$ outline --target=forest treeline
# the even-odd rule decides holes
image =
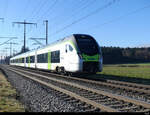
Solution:
[[[128,48],[112,47],[101,47],[103,56],[103,63],[106,64],[114,64],[129,63],[139,63],[150,62],[150,47],[148,48]]]
[[[150,62],[150,47],[148,48],[128,48],[112,47],[101,47],[103,58],[103,64],[118,64],[133,63],[141,63]],[[3,60],[2,59],[1,62],[2,64],[2,61],[5,63],[9,64],[9,60],[11,58],[8,56]],[[21,50],[21,51],[14,55],[12,56],[18,55],[24,52],[23,46]],[[28,48],[24,51],[29,51],[29,48]]]

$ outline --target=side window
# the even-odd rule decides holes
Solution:
[[[35,61],[35,56],[30,56],[30,63],[34,63]]]
[[[73,49],[71,45],[69,45],[69,51],[72,52],[73,50]]]
[[[27,64],[29,60],[27,56],[26,58],[26,62]]]
[[[40,63],[48,63],[48,53],[43,53],[45,54],[41,54],[37,55],[37,62]],[[35,60],[35,59],[34,58],[34,60]]]
[[[73,51],[73,47],[71,45],[67,44],[65,46],[65,52],[67,53],[68,52],[72,52]]]
[[[51,63],[60,63],[60,51],[58,50],[56,51],[51,52]]]

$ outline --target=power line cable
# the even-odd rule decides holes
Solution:
[[[31,3],[31,0],[28,0],[25,6],[24,11],[27,12],[27,10],[28,10]],[[27,19],[29,17],[24,18]],[[26,13],[26,15],[27,15],[27,14]]]
[[[47,12],[51,13],[50,12],[51,9],[52,11],[52,7],[53,9],[56,4],[57,4],[58,0],[55,0],[52,5],[47,9],[49,10],[46,10],[37,22],[39,22],[41,18],[45,15],[46,15]],[[39,31],[41,32],[41,27]],[[32,32],[32,31],[33,30],[29,31]]]
[[[49,9],[48,8],[38,20],[37,22],[39,22],[41,18],[42,19],[42,17],[44,17],[44,15],[46,15],[48,11],[48,13],[51,13],[52,12],[52,8],[54,8],[54,6],[56,6],[57,3],[58,3],[58,0],[55,0],[54,3],[49,7]],[[55,19],[50,19],[50,20],[54,20],[58,18],[58,16],[55,17]],[[42,28],[40,28],[40,30],[39,30],[41,32],[41,30]],[[82,0],[83,2],[84,0]],[[32,30],[30,32],[32,32]],[[74,4],[77,7],[77,6]],[[75,8],[75,9],[77,9]],[[82,4],[81,4],[82,5]],[[79,8],[79,7],[78,7]],[[51,9],[50,8],[51,8]],[[51,12],[50,11],[51,11]],[[60,15],[59,15],[60,16]]]
[[[17,37],[0,37],[1,38],[10,38],[10,39],[0,44],[0,46],[5,44],[12,40],[13,39],[17,39]]]
[[[7,18],[7,14],[8,6],[8,0],[6,0],[5,4],[6,2],[4,12],[4,17]]]
[[[37,11],[33,14],[31,19],[34,19],[35,18],[38,13],[39,15],[39,11],[40,12],[42,8],[45,8],[43,7],[47,4],[48,0],[45,0],[44,2],[39,5],[41,6],[39,6]],[[34,14],[35,14],[35,15],[34,16]]]
[[[83,5],[85,5],[84,7],[81,3],[81,9],[79,6],[78,9],[77,8],[76,12],[74,12],[66,18],[63,20],[62,19],[60,23],[56,22],[54,25],[57,23],[57,25],[63,24],[64,22],[68,21],[73,18],[76,16],[74,15],[81,13],[81,11],[83,11],[95,2],[95,0],[91,0],[93,1],[89,1],[87,2],[86,0],[86,4]],[[59,17],[58,19],[60,19]],[[62,24],[62,22],[63,22],[63,23]]]
[[[23,8],[19,10],[22,10],[24,12],[26,12],[27,7],[28,9],[29,1],[31,0],[28,0],[28,1],[23,4],[25,4]],[[22,12],[21,11],[21,15],[20,13],[19,16],[18,15],[19,18],[18,19],[19,21],[22,16]],[[22,1],[21,2],[22,4]]]
[[[108,21],[103,23],[99,25],[92,26],[92,27],[86,29],[89,30],[90,28],[90,31],[93,27],[95,29],[103,26],[107,24],[109,24],[115,22],[124,18],[131,15],[139,12],[145,9],[150,8],[150,4],[145,6],[141,8],[140,8],[128,13],[125,15],[123,15]]]
[[[80,3],[76,2],[79,4],[73,4],[74,7],[70,7],[73,9],[69,9],[73,14],[73,15],[77,13],[75,12],[79,10],[80,12],[80,8],[88,3],[89,1],[84,0],[86,1],[82,0]],[[60,18],[60,14],[56,15],[58,16],[54,16],[56,17],[49,20],[52,20],[56,21],[58,19],[62,21],[63,22],[62,18],[61,20]],[[65,21],[67,17],[67,21],[68,19],[68,18],[72,17],[69,15],[65,18]],[[66,10],[68,10],[67,8]],[[65,17],[64,15],[63,17]]]
[[[39,8],[39,3],[41,5],[41,0],[40,0],[37,2],[37,0],[36,0],[36,2],[33,3],[38,3],[36,4],[36,7],[33,7],[33,10],[31,11],[31,15],[28,15],[27,17],[30,17],[33,16],[34,13],[34,14],[36,9]],[[37,6],[38,6],[38,7]]]
[[[48,14],[52,13],[49,11],[53,11],[52,10],[56,4],[57,4],[58,0],[55,0],[51,6],[46,10],[40,18],[38,16],[39,19],[37,22],[41,21],[39,20],[41,19],[48,13]]]
[[[51,34],[51,36],[65,30],[66,29],[79,22],[89,17],[90,16],[91,16],[99,12],[100,11],[101,11],[109,7],[115,3],[121,0],[114,0],[110,2],[103,6],[98,8],[92,12],[74,21],[70,24],[69,24],[55,32]]]

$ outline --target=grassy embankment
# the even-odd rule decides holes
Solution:
[[[0,112],[23,112],[25,111],[23,106],[20,102],[16,100],[16,90],[13,88],[12,87],[9,82],[8,82],[0,70]]]

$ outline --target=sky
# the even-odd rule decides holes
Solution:
[[[26,45],[30,50],[35,49],[42,46],[33,41],[29,38],[45,38],[45,25],[44,21],[48,19],[48,42],[49,44],[72,34],[78,34],[76,33],[84,34],[88,34],[94,37],[100,46],[105,46],[122,47],[124,48],[129,47],[150,46],[150,0],[0,0],[0,19],[4,17],[4,20],[0,20],[0,55],[10,55],[10,44],[2,44],[11,38],[1,38],[4,37],[17,37],[17,39],[12,39],[8,42],[18,43],[13,45],[12,46],[12,54],[20,51],[23,45],[24,33],[24,25],[13,24],[13,22],[24,22],[24,21],[32,23],[37,23],[37,26],[33,25],[26,25]],[[45,41],[43,40],[38,41],[45,45]]]

